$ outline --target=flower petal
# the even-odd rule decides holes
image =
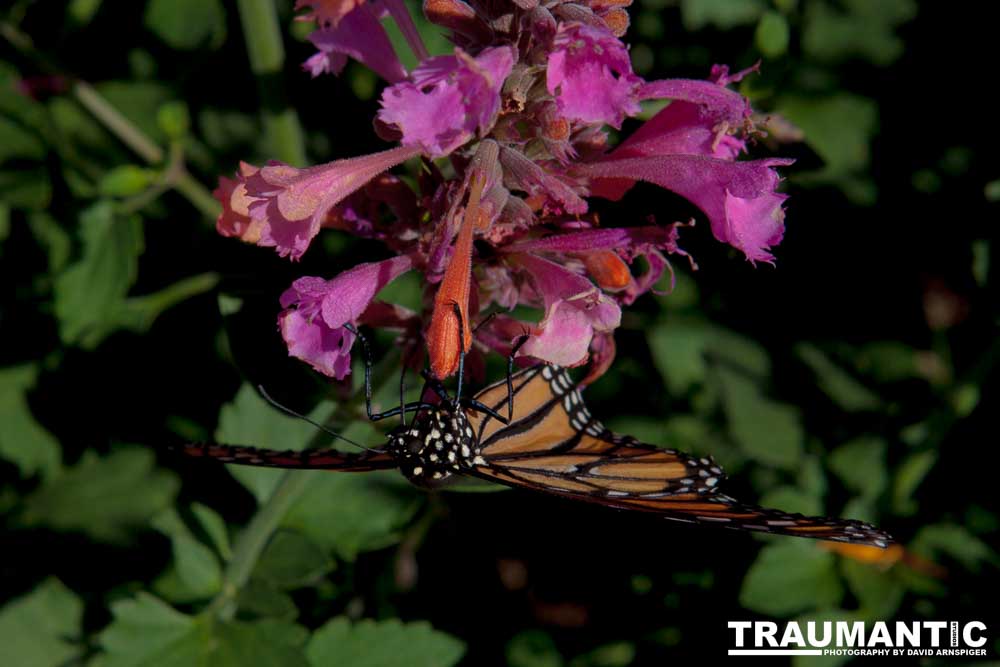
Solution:
[[[650,182],[682,195],[708,215],[715,238],[742,250],[750,261],[774,261],[768,247],[780,242],[783,223],[782,204],[786,197],[775,192],[779,177],[772,167],[792,164],[788,159],[770,159],[742,162],[733,162],[706,157],[679,155],[653,156],[604,161],[581,166],[578,174],[601,178],[624,178]]]
[[[279,162],[272,162],[247,178],[245,184],[246,195],[252,199],[248,207],[250,218],[260,225],[260,236],[257,245],[275,247],[281,256],[289,256],[294,260],[299,259],[319,230],[326,216],[334,206],[379,174],[405,160],[418,154],[419,150],[412,147],[399,147],[371,155],[337,161],[305,169],[298,169]]]
[[[319,51],[304,63],[303,68],[314,77],[322,73],[340,74],[348,56],[367,66],[391,84],[406,79],[406,70],[400,62],[384,29],[370,5],[361,5],[344,14],[337,24],[320,27],[309,35],[308,39]]]
[[[355,336],[343,326],[349,323],[355,324],[365,311],[376,294],[388,283],[412,267],[412,259],[407,256],[398,256],[379,262],[362,264],[340,274],[331,280],[308,276],[298,279],[281,295],[280,302],[285,310],[279,315],[278,324],[290,354],[309,363],[320,372],[341,379],[350,372],[350,350]]]
[[[636,94],[642,80],[633,74],[627,48],[612,33],[589,25],[563,23],[559,27],[548,57],[547,89],[555,98],[560,112],[568,119],[585,123],[605,123],[620,129],[624,117],[635,115],[640,109]]]
[[[474,59],[458,48],[454,55],[433,57],[426,60],[413,72],[411,79],[387,88],[383,93],[378,117],[380,121],[397,127],[402,134],[402,144],[410,146],[419,146],[423,152],[435,157],[444,156],[491,128],[500,107],[500,90],[514,63],[515,55],[511,47],[495,47],[486,49]]]

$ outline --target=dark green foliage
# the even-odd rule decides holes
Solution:
[[[304,151],[314,163],[385,148],[369,129],[382,82],[354,63],[339,78],[310,79],[298,66],[311,52],[287,2],[277,3],[286,63],[263,84],[286,88],[264,106],[248,58],[263,36],[241,22],[244,2],[153,0],[135,3],[18,1],[1,10],[0,93],[0,513],[3,517],[0,619],[0,666],[407,666],[614,667],[696,663],[725,654],[727,621],[740,619],[863,620],[982,618],[994,630],[1000,535],[995,458],[999,351],[995,224],[1000,193],[986,99],[991,28],[944,3],[849,0],[641,0],[630,7],[632,58],[645,77],[705,77],[716,61],[739,69],[763,58],[762,71],[738,85],[766,117],[753,157],[789,155],[787,231],[774,267],[750,265],[712,240],[704,215],[642,184],[620,202],[596,207],[607,225],[697,219],[679,238],[700,268],[675,257],[676,284],[671,295],[644,297],[626,311],[614,367],[585,393],[591,410],[613,428],[648,441],[715,457],[727,470],[732,495],[789,511],[856,517],[876,522],[899,538],[906,556],[894,564],[863,563],[804,540],[762,540],[515,492],[468,493],[499,488],[468,483],[428,496],[395,474],[296,473],[175,459],[161,445],[183,439],[294,449],[344,445],[267,405],[255,386],[361,443],[378,445],[388,424],[368,425],[358,398],[358,379],[331,385],[289,358],[275,327],[279,294],[299,275],[331,276],[359,261],[381,258],[373,245],[327,230],[299,265],[215,234],[212,188],[239,165]],[[398,358],[392,336],[375,335],[379,406],[396,402]],[[421,308],[422,286],[416,272],[390,285],[393,301]],[[417,24],[435,55],[452,49],[442,31],[420,19]],[[829,656],[795,665],[842,665],[848,657]],[[108,109],[148,143],[108,121]],[[503,362],[491,357],[487,375],[499,378]]]

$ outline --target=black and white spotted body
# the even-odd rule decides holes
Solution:
[[[387,451],[395,458],[403,475],[411,482],[424,487],[435,486],[454,474],[469,471],[473,466],[486,464],[481,454],[478,441],[464,411],[453,409],[449,404],[443,404],[438,409],[419,413],[411,424],[396,429],[389,434]]]

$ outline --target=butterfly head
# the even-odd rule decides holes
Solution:
[[[480,463],[479,446],[473,429],[463,411],[444,406],[438,409],[421,413],[407,426],[398,428],[389,434],[388,450],[396,459],[402,473],[412,482],[421,486],[434,485],[457,473]]]

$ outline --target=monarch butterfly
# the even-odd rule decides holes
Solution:
[[[356,454],[332,450],[281,451],[214,444],[190,444],[180,447],[184,454],[232,463],[271,467],[359,471],[398,468],[407,479],[420,486],[435,486],[457,474],[622,509],[643,511],[677,521],[721,526],[736,529],[885,547],[893,540],[887,533],[860,521],[806,516],[744,504],[717,491],[725,473],[711,458],[699,458],[613,433],[592,417],[565,369],[544,364],[517,372],[479,392],[470,402],[444,401],[438,405],[410,404],[418,412],[411,424],[398,426],[388,434],[386,446]],[[403,407],[376,417],[398,413]],[[444,393],[438,382],[434,390]]]

